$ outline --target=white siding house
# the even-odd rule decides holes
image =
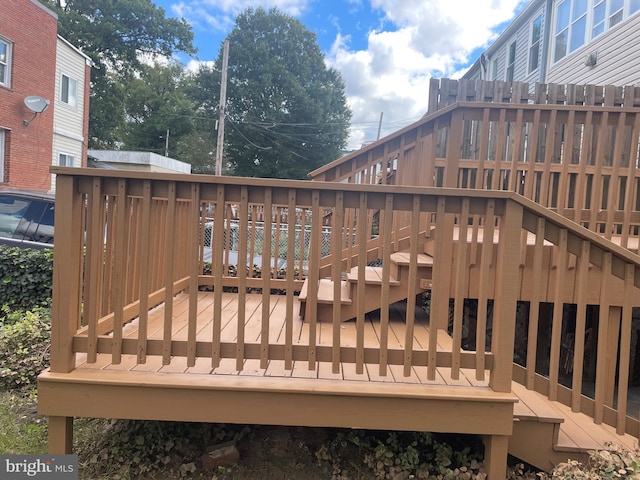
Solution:
[[[88,92],[89,58],[63,38],[58,35],[57,46],[53,134],[52,165],[73,166],[79,167],[86,164],[86,150],[87,146],[86,129],[86,121],[88,114]],[[55,179],[52,178],[51,190],[55,190]]]
[[[463,77],[470,79],[500,80],[528,82],[532,91],[536,83],[619,85],[632,85],[640,83],[640,0],[532,0],[527,6],[482,55]]]

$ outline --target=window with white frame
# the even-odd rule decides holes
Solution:
[[[613,27],[619,24],[625,19],[640,10],[640,0],[560,0],[555,3],[553,33],[553,62],[558,61]]]
[[[77,80],[63,73],[61,77],[60,96],[60,100],[65,103],[73,107],[77,106]]]
[[[4,174],[5,166],[5,130],[0,127],[0,183],[5,182]]]
[[[506,81],[511,83],[514,79],[515,66],[516,50],[516,43],[514,40],[509,46],[507,60],[506,77]]]
[[[60,153],[58,158],[58,162],[59,166],[64,166],[73,167],[74,165],[75,157],[72,155],[64,153]]]
[[[541,40],[542,18],[542,14],[531,22],[531,32],[529,52],[529,65],[528,72],[530,73],[534,71],[539,67],[539,63]]]
[[[0,37],[0,85],[7,87],[10,87],[11,71],[11,58],[12,44],[8,41]]]

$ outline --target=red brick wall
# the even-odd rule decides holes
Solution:
[[[50,169],[52,158],[53,124],[53,107],[55,91],[57,20],[55,14],[43,7],[35,0],[0,0],[0,36],[13,43],[11,63],[11,81],[10,88],[0,87],[0,128],[6,129],[5,161],[4,182],[0,185],[14,188],[50,190]],[[27,128],[23,124],[23,120],[30,120],[34,114],[24,106],[24,98],[31,95],[39,95],[51,101],[49,108],[38,116]]]

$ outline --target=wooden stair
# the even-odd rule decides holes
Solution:
[[[389,302],[393,303],[407,299],[409,276],[410,257],[409,252],[396,252],[390,256],[391,263],[389,285]],[[347,321],[356,317],[357,313],[359,276],[358,267],[354,267],[341,279],[341,310],[341,321]],[[366,266],[364,278],[365,288],[365,313],[369,313],[380,308],[381,304],[382,274],[382,267]],[[331,322],[333,318],[334,290],[333,280],[323,277],[318,284],[317,309],[317,320]],[[430,255],[420,253],[417,258],[417,266],[418,270],[416,290],[417,295],[431,289],[433,259]],[[299,295],[301,317],[305,318],[308,296],[308,280],[305,281]]]
[[[572,412],[571,408],[559,402],[549,400],[546,396],[531,390],[514,381],[512,385],[512,392],[520,399],[514,406],[514,424],[513,433],[509,441],[509,453],[514,456],[538,468],[548,471],[556,464],[572,459],[585,463],[588,459],[589,451],[605,448],[606,441],[631,449],[637,447],[637,439],[629,435],[617,435],[614,428],[604,424],[596,425],[591,418],[584,414]]]

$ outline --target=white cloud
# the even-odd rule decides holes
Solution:
[[[236,15],[246,9],[262,7],[266,10],[276,8],[289,15],[299,17],[309,8],[310,0],[192,0],[188,1],[184,0],[171,6],[172,13],[187,20],[191,24],[198,27],[219,32],[227,32],[232,29]]]
[[[462,75],[470,54],[473,50],[488,45],[496,36],[495,27],[512,18],[515,8],[525,0],[430,0],[419,2],[412,0],[371,0],[371,7],[383,13],[385,21],[381,29],[369,31],[366,51],[350,49],[350,37],[338,35],[327,57],[328,64],[341,72],[346,86],[348,102],[353,112],[352,125],[349,148],[358,148],[365,140],[372,140],[376,137],[380,112],[384,112],[383,125],[383,135],[390,133],[418,118],[427,111],[429,77],[457,77]]]

